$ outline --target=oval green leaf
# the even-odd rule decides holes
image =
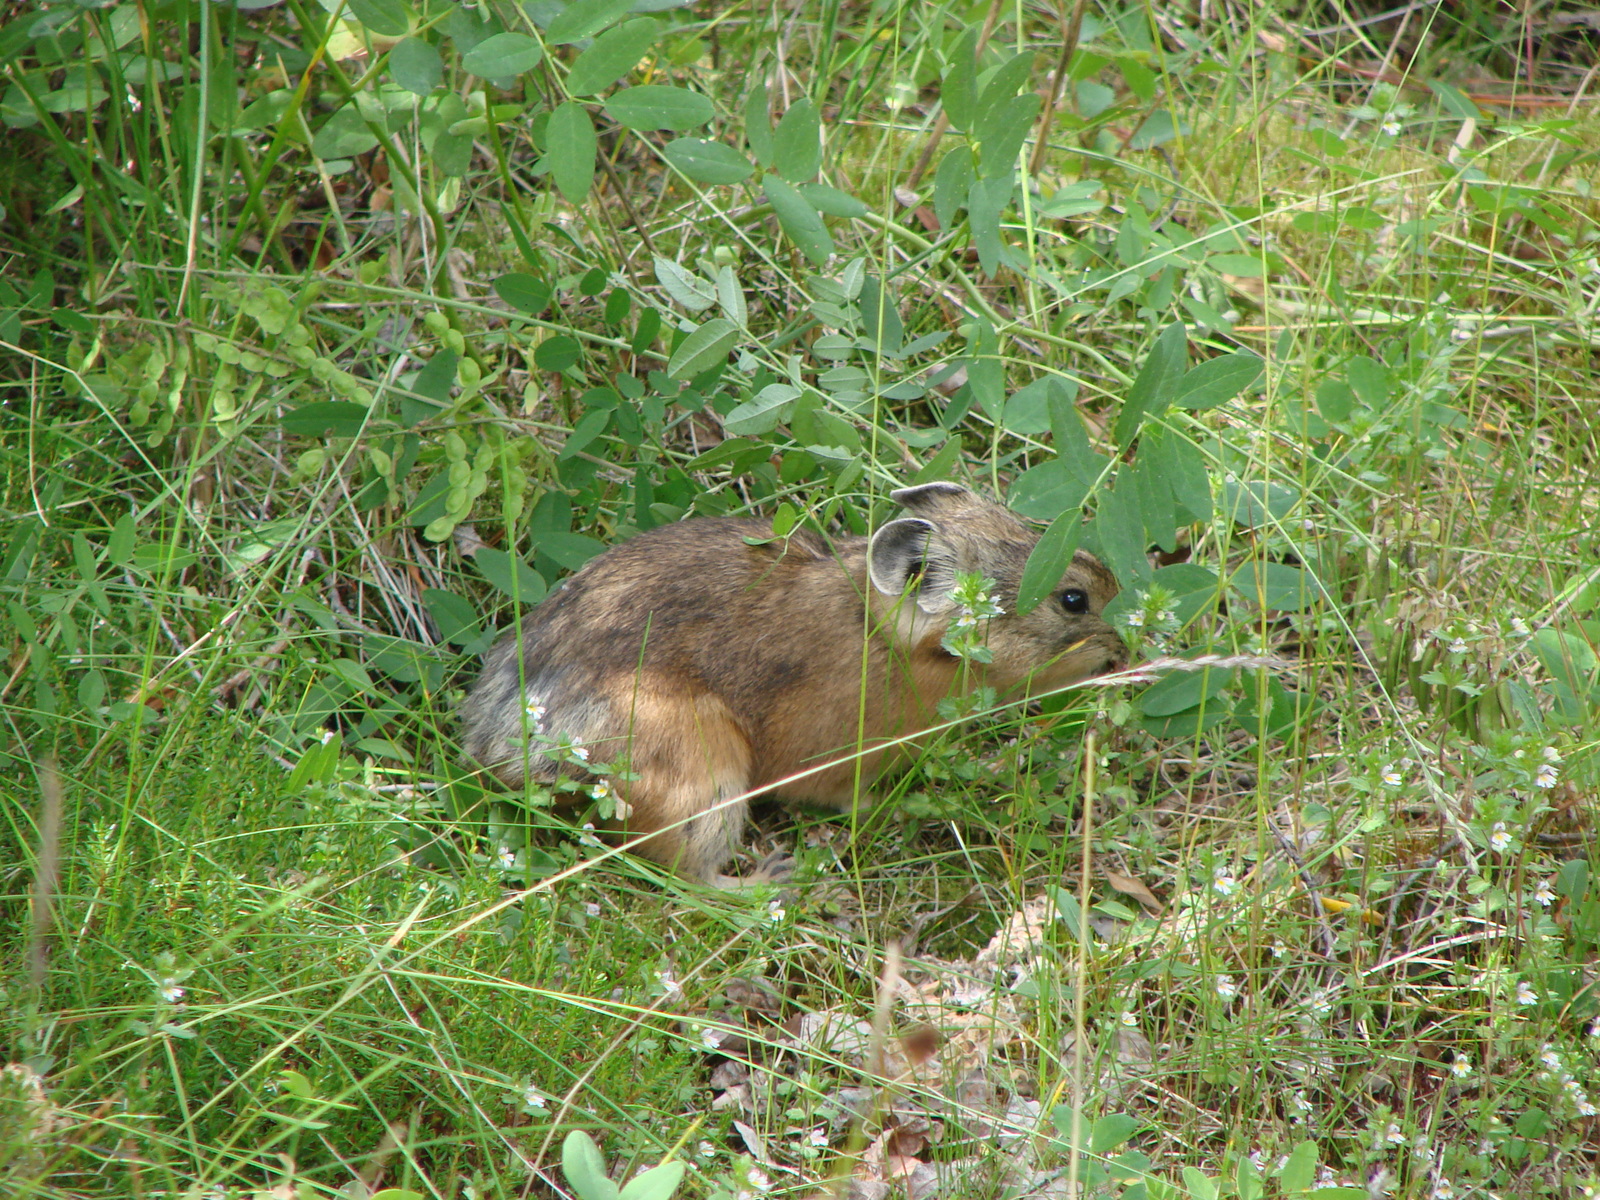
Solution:
[[[594,36],[610,26],[634,8],[634,0],[576,0],[569,4],[551,21],[546,30],[546,39],[553,45],[569,44]]]
[[[537,40],[525,34],[510,32],[492,35],[480,42],[463,56],[461,62],[464,69],[482,78],[493,79],[504,79],[518,76],[536,67],[543,58],[543,49]]]
[[[403,0],[348,0],[348,6],[352,15],[366,28],[384,37],[402,37],[410,31],[409,17]]]
[[[418,37],[406,37],[391,49],[388,62],[390,75],[401,88],[419,96],[429,95],[443,80],[443,62],[438,50],[428,42]]]
[[[586,198],[593,181],[598,147],[597,136],[587,111],[579,104],[569,101],[558,106],[550,116],[547,135],[548,152],[546,156],[551,175],[564,198],[573,205],[580,205]]]
[[[636,66],[660,36],[660,24],[651,18],[640,18],[623,24],[604,33],[574,61],[567,77],[568,92],[574,96],[593,95],[614,84]]]
[[[803,98],[788,109],[780,120],[774,132],[774,164],[779,174],[792,183],[801,183],[811,179],[819,172],[821,163],[821,120],[815,105],[809,98]]]
[[[549,304],[553,291],[551,284],[532,275],[520,273],[509,273],[494,279],[493,287],[499,298],[519,311],[537,317]]]
[[[725,362],[728,355],[738,340],[738,329],[733,323],[723,318],[713,318],[688,335],[673,354],[668,367],[668,376],[676,380],[689,379]]]
[[[1172,404],[1193,411],[1202,411],[1216,407],[1232,399],[1254,384],[1264,372],[1264,361],[1250,351],[1239,351],[1202,362],[1185,373],[1178,382],[1172,397]]]
[[[662,151],[668,162],[690,180],[708,184],[729,184],[741,182],[753,175],[754,167],[742,154],[727,145],[699,138],[683,137],[668,143]]]
[[[637,130],[661,130],[681,132],[707,124],[715,114],[710,98],[686,89],[664,85],[642,85],[625,89],[611,96],[604,107],[607,115],[625,127]]]
[[[816,209],[790,184],[774,175],[767,175],[763,181],[763,189],[784,231],[814,266],[822,266],[834,252],[833,240]]]
[[[566,370],[574,365],[580,357],[581,349],[577,340],[565,335],[558,335],[543,342],[535,349],[534,356],[535,364],[543,370],[558,372]]]
[[[1018,615],[1029,612],[1057,587],[1071,562],[1077,549],[1082,529],[1082,514],[1076,510],[1066,510],[1052,522],[1029,555],[1020,580],[1016,604]]]

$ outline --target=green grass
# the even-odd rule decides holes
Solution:
[[[1261,1196],[1569,1196],[1595,1186],[1600,886],[1593,878],[1600,717],[1596,321],[1600,284],[1592,32],[1516,22],[1481,4],[1361,25],[1280,4],[1195,21],[1183,11],[1088,6],[1036,171],[1036,95],[1063,52],[1055,14],[1000,7],[980,61],[971,39],[989,6],[818,6],[668,10],[646,46],[616,12],[572,31],[497,5],[491,19],[529,40],[487,44],[469,12],[368,0],[351,11],[386,39],[353,56],[359,30],[293,1],[272,9],[43,5],[1,23],[0,583],[7,662],[0,684],[0,1190],[15,1196],[443,1196],[608,1195],[568,1135],[592,1135],[612,1176],[682,1160],[682,1195],[808,1194],[845,1178],[954,1195]],[[1125,584],[1114,611],[1142,656],[1227,654],[1223,666],[1071,698],[1056,720],[1008,709],[959,727],[853,817],[759,811],[750,854],[797,846],[793,887],[732,897],[689,888],[468,777],[450,715],[496,628],[604,545],[681,516],[748,512],[861,533],[891,514],[890,489],[919,478],[961,478],[1043,521],[1071,512]],[[660,1175],[627,1200],[666,1200]]]

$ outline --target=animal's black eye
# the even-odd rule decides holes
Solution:
[[[1060,595],[1059,599],[1062,607],[1068,614],[1084,614],[1089,612],[1090,608],[1088,595],[1084,590],[1077,588],[1067,588]]]

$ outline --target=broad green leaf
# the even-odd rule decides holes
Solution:
[[[1218,253],[1205,258],[1205,265],[1216,271],[1243,278],[1260,278],[1265,276],[1266,272],[1262,257],[1254,255],[1235,253]]]
[[[933,190],[933,198],[935,218],[941,230],[949,229],[957,211],[967,205],[973,182],[976,176],[971,150],[966,146],[955,146],[942,158],[935,174]]]
[[[940,95],[944,113],[952,127],[961,132],[972,130],[977,97],[975,82],[976,72],[976,40],[980,31],[974,24],[952,47],[950,65],[945,73],[941,86]]]
[[[1119,477],[1117,487],[1109,493],[1101,495],[1094,522],[1101,556],[1124,588],[1142,585],[1149,579],[1151,569],[1146,553],[1147,544],[1142,523],[1142,513],[1134,487],[1125,485]]]
[[[686,1171],[686,1164],[674,1161],[660,1164],[641,1173],[629,1181],[621,1190],[620,1200],[669,1200],[680,1184]]]
[[[1187,335],[1182,323],[1174,323],[1166,328],[1157,338],[1128,392],[1114,429],[1114,436],[1118,448],[1125,451],[1132,443],[1147,413],[1163,411],[1171,401],[1183,372],[1186,355]]]
[[[469,72],[485,79],[507,79],[519,76],[535,68],[543,58],[543,49],[536,39],[522,33],[500,33],[486,38],[461,57],[461,66]]]
[[[536,552],[544,555],[566,570],[576,571],[607,548],[603,543],[591,537],[564,531],[549,531],[537,532],[529,531]]]
[[[420,96],[427,96],[441,83],[443,76],[443,61],[437,49],[422,38],[406,37],[390,50],[388,63],[390,75],[401,88]]]
[[[1113,1113],[1097,1119],[1092,1126],[1089,1149],[1092,1154],[1105,1155],[1128,1140],[1138,1130],[1146,1126],[1148,1122],[1123,1113]]]
[[[410,31],[410,23],[406,7],[402,0],[348,0],[348,6],[351,13],[365,28],[385,37],[402,37]]]
[[[819,212],[827,216],[843,218],[860,218],[868,216],[871,210],[864,202],[839,189],[821,183],[807,183],[800,186],[798,190]]]
[[[657,255],[653,261],[656,278],[666,292],[679,306],[692,313],[697,313],[711,307],[717,300],[715,286],[676,262]]]
[[[614,84],[636,66],[660,36],[660,23],[650,18],[639,18],[625,23],[604,33],[574,61],[567,77],[567,87],[570,94],[576,96],[593,95]]]
[[[1157,109],[1150,113],[1128,142],[1130,149],[1151,149],[1181,136],[1188,136],[1191,130],[1187,122],[1175,122],[1169,110]]]
[[[1240,565],[1229,582],[1258,608],[1286,612],[1299,612],[1312,605],[1321,596],[1317,579],[1307,570],[1279,563],[1250,560]]]
[[[519,273],[509,273],[497,277],[492,285],[499,298],[519,311],[536,317],[546,309],[553,294],[552,286],[545,281],[529,274]]]
[[[282,427],[289,434],[313,437],[354,437],[361,433],[372,413],[369,409],[350,401],[316,401],[287,410],[281,418]]]
[[[634,0],[572,0],[550,23],[545,32],[546,42],[557,45],[571,44],[594,36],[615,23],[634,8]]]
[[[642,85],[617,91],[606,101],[605,112],[622,126],[637,130],[662,130],[680,132],[707,124],[715,114],[712,103],[706,96],[686,89],[664,85]]]
[[[586,412],[576,423],[557,456],[558,461],[567,461],[584,450],[612,424],[615,410],[607,407]]]
[[[1456,117],[1466,120],[1478,120],[1482,115],[1476,105],[1467,95],[1451,85],[1439,80],[1430,80],[1427,85],[1439,99],[1442,107]]]
[[[1186,372],[1178,382],[1170,400],[1174,405],[1193,411],[1202,411],[1219,406],[1254,385],[1264,372],[1264,361],[1250,351],[1239,351],[1206,360]]]
[[[1011,200],[1015,187],[1014,172],[1008,171],[986,178],[975,179],[970,187],[968,199],[968,221],[974,243],[979,255],[981,269],[986,277],[993,278],[1000,268],[1004,247],[999,220]]]
[[[813,265],[821,267],[835,250],[833,240],[816,209],[790,184],[777,176],[769,174],[763,178],[763,189],[784,231]]]
[[[1363,404],[1372,409],[1382,411],[1387,407],[1390,384],[1389,372],[1386,367],[1369,357],[1357,354],[1347,363],[1346,374],[1350,387]]]
[[[998,336],[990,323],[981,315],[974,318],[974,333],[971,345],[972,355],[968,362],[968,378],[973,396],[991,418],[997,421],[1003,420],[1004,406],[1004,365],[1001,360]]]
[[[992,125],[1005,107],[1029,81],[1035,57],[1034,53],[1025,51],[1017,54],[992,71],[978,95],[972,126],[972,135],[980,141],[988,139],[992,131]]]
[[[1079,386],[1076,379],[1051,374],[1043,376],[1020,389],[1007,400],[1005,405],[1003,426],[1008,433],[1027,435],[1039,434],[1052,430],[1052,421],[1050,401],[1053,395],[1060,395],[1069,406],[1075,401]],[[1078,421],[1078,436],[1082,436],[1082,423]],[[1060,443],[1058,438],[1056,453],[1060,454]]]
[[[758,80],[746,100],[744,110],[746,142],[760,167],[769,170],[773,164],[775,152],[774,137],[769,114],[769,96],[765,81]]]
[[[1146,716],[1171,716],[1216,698],[1231,681],[1235,670],[1228,668],[1206,667],[1198,670],[1170,672],[1149,686],[1139,697],[1140,708]]]
[[[668,162],[693,181],[710,184],[729,184],[741,182],[753,175],[754,167],[739,152],[724,144],[693,137],[683,137],[668,143],[662,151]]]
[[[607,1177],[604,1159],[592,1138],[580,1129],[568,1134],[563,1144],[562,1165],[568,1184],[581,1200],[619,1200],[620,1191],[615,1183]]]
[[[424,588],[421,597],[443,640],[458,645],[470,642],[482,635],[477,614],[470,602],[463,597],[441,589]]]
[[[564,371],[575,365],[581,356],[581,347],[575,339],[566,335],[557,335],[540,343],[534,352],[534,363],[543,370],[558,372]]]
[[[821,166],[821,125],[819,113],[810,98],[803,98],[788,109],[778,123],[774,135],[774,165],[778,173],[792,183],[802,183],[815,177]]]
[[[354,104],[348,104],[334,112],[313,137],[311,148],[313,154],[324,160],[346,158],[368,152],[378,145],[378,138],[371,130]]]
[[[593,181],[598,147],[597,137],[589,114],[581,104],[569,101],[558,106],[551,114],[548,125],[547,142],[549,148],[546,157],[551,175],[564,198],[573,205],[581,205],[586,198]]]
[[[471,556],[474,566],[501,593],[523,605],[535,605],[543,599],[548,588],[542,577],[517,555],[485,546],[475,551]]]
[[[748,309],[745,297],[731,266],[725,264],[719,268],[714,282],[718,301],[724,316],[743,329],[748,325]]]
[[[1081,538],[1082,514],[1077,509],[1062,512],[1048,527],[1029,555],[1019,583],[1016,605],[1018,614],[1027,613],[1054,590],[1071,563]]]
[[[1022,146],[1032,128],[1042,102],[1037,94],[1029,93],[1025,95],[1012,97],[997,115],[987,135],[980,144],[982,174],[992,177],[1004,174],[1009,182],[1010,174],[1014,169]]]
[[[1308,1140],[1297,1144],[1290,1153],[1283,1165],[1276,1173],[1283,1191],[1291,1194],[1309,1189],[1315,1181],[1318,1159],[1318,1151],[1315,1143]]]
[[[761,435],[771,432],[786,416],[787,409],[801,394],[800,389],[787,384],[770,384],[751,399],[740,404],[723,417],[722,424],[728,432],[737,435]]]
[[[733,323],[723,318],[713,318],[688,335],[674,352],[668,366],[668,377],[677,380],[689,379],[725,362],[738,340],[739,330]]]
[[[1056,459],[1025,471],[1014,482],[1008,498],[1009,506],[1025,516],[1038,520],[1053,520],[1063,512],[1080,510],[1091,489],[1067,463]]]

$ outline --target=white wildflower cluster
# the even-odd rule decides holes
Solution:
[[[1176,597],[1167,589],[1158,585],[1137,591],[1134,604],[1116,619],[1132,636],[1131,640],[1142,643],[1152,652],[1165,653],[1169,638],[1178,630],[1178,620],[1175,608]]]
[[[956,583],[950,594],[956,613],[941,642],[944,649],[957,657],[980,663],[992,662],[992,656],[986,645],[986,622],[1004,614],[1004,609],[995,599],[991,590],[994,582],[976,573],[957,573]]]
[[[1541,1081],[1557,1083],[1560,1091],[1578,1116],[1585,1118],[1596,1116],[1600,1111],[1590,1098],[1583,1086],[1570,1070],[1559,1051],[1547,1044],[1542,1048],[1539,1058],[1545,1069],[1539,1076]]]
[[[1504,821],[1497,821],[1492,825],[1488,840],[1490,848],[1497,853],[1504,853],[1513,846],[1513,839]]]

